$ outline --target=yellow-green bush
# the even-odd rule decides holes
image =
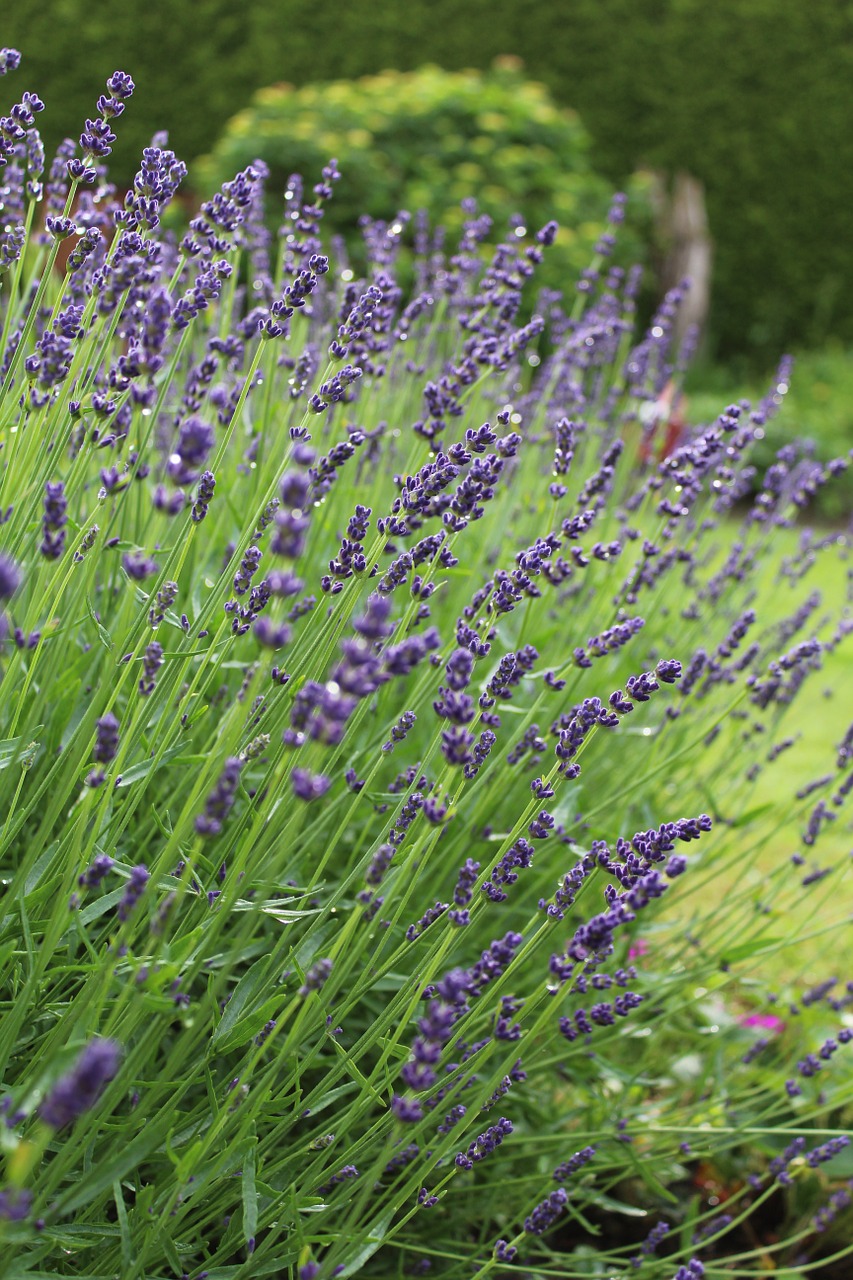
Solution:
[[[525,79],[517,61],[500,58],[486,74],[472,70],[447,72],[433,66],[403,73],[389,71],[362,79],[295,88],[284,83],[258,91],[247,108],[232,117],[213,153],[198,162],[192,174],[197,188],[210,191],[257,157],[270,166],[270,191],[283,191],[289,175],[296,171],[312,182],[330,157],[336,157],[344,178],[326,216],[330,227],[356,245],[359,231],[351,210],[390,220],[398,211],[424,208],[433,215],[451,210],[445,221],[452,236],[463,224],[462,200],[475,195],[479,210],[493,216],[496,236],[505,233],[508,215],[517,211],[534,227],[556,218],[561,228],[542,279],[553,287],[572,290],[580,270],[587,265],[613,190],[591,167],[589,137],[575,112],[557,106],[541,84]],[[647,212],[643,179],[637,176],[630,184],[635,227],[643,221]],[[626,253],[635,258],[641,245],[637,234],[627,236]]]

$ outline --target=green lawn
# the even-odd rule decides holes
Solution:
[[[725,818],[727,812],[760,811],[744,832],[738,849],[738,831],[730,833],[725,873],[703,876],[692,885],[688,876],[673,897],[668,911],[681,915],[687,902],[714,903],[720,912],[729,909],[733,896],[751,895],[758,904],[773,885],[779,894],[768,916],[768,933],[785,944],[760,962],[761,974],[772,983],[806,984],[824,979],[830,970],[845,979],[853,965],[853,928],[825,932],[827,926],[853,918],[853,861],[845,856],[853,847],[853,827],[849,802],[811,850],[802,843],[802,833],[819,793],[796,803],[796,814],[780,824],[779,815],[806,784],[835,770],[836,747],[853,719],[853,634],[830,652],[778,724],[778,738],[796,737],[796,747],[781,754],[772,766],[765,766],[753,783],[742,782],[745,794],[714,793],[712,764],[706,802]],[[824,607],[843,598],[847,589],[849,535],[838,532],[838,544],[818,552],[809,573],[796,583],[764,576],[754,606],[761,624],[767,625],[790,613],[813,592],[820,592]],[[797,892],[801,877],[814,866],[824,866],[841,861],[841,868],[808,892]],[[785,555],[797,553],[802,535],[800,530],[777,530],[773,536],[783,545]],[[819,624],[825,608],[818,608],[796,639],[804,639],[815,632],[827,639]],[[755,761],[762,761],[767,751],[761,735],[751,738]],[[719,758],[732,748],[732,734],[722,734]],[[789,860],[799,850],[807,859],[800,871]],[[696,870],[701,873],[703,858],[698,859]]]

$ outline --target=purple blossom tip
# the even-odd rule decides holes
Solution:
[[[7,1190],[0,1190],[0,1221],[19,1222],[26,1220],[32,1206],[32,1192],[27,1189],[11,1188]],[[2,55],[4,51],[0,51],[0,65],[2,62]]]
[[[5,600],[11,598],[21,585],[21,575],[17,566],[6,556],[0,555],[0,600]]]
[[[144,864],[140,864],[132,868],[124,893],[117,910],[118,919],[122,922],[126,921],[142,895],[150,878],[150,873]]]
[[[21,54],[17,49],[3,47],[5,48],[0,48],[0,76],[4,75],[9,71],[17,69],[21,60]]]
[[[44,1122],[54,1129],[62,1129],[93,1108],[108,1084],[117,1074],[121,1056],[121,1047],[115,1040],[97,1037],[91,1041],[82,1052],[73,1066],[54,1086],[39,1108],[39,1115]]]

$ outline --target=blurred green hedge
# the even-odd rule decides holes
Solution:
[[[269,192],[280,197],[290,173],[302,173],[308,182],[315,180],[330,156],[337,157],[342,177],[323,219],[327,230],[344,236],[360,270],[360,215],[391,221],[400,210],[424,210],[449,233],[445,246],[451,253],[465,216],[459,202],[475,194],[478,210],[493,217],[492,244],[507,234],[509,214],[518,213],[533,232],[553,218],[559,222],[558,236],[535,280],[566,292],[570,299],[582,269],[588,266],[612,196],[612,185],[591,170],[589,136],[575,112],[556,106],[544,86],[525,79],[516,60],[503,58],[488,71],[448,72],[434,66],[300,88],[279,85],[257,91],[249,105],[231,119],[212,153],[193,166],[190,180],[209,193],[258,156],[270,167]],[[649,228],[650,208],[642,175],[629,181],[628,226],[620,237],[621,259],[629,263],[642,255],[644,246],[636,228]],[[271,210],[281,222],[282,201],[271,200]]]
[[[853,340],[849,231],[853,194],[853,5],[841,0],[636,0],[556,0],[539,6],[511,0],[389,0],[382,5],[366,0],[246,0],[238,7],[229,0],[127,0],[120,6],[81,0],[37,0],[4,13],[2,41],[21,48],[27,61],[3,87],[6,100],[16,85],[37,89],[48,103],[41,122],[51,143],[79,128],[107,74],[119,65],[133,72],[139,95],[120,123],[116,173],[128,181],[140,149],[155,129],[169,128],[174,147],[188,159],[209,150],[228,118],[246,104],[256,87],[284,80],[302,84],[436,62],[449,69],[487,67],[498,54],[521,56],[531,77],[548,85],[558,101],[578,109],[595,142],[595,168],[616,184],[640,164],[686,169],[705,181],[717,254],[713,322],[719,354],[730,357],[746,350],[762,360],[788,344],[818,344],[829,332]]]

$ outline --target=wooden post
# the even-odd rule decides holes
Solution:
[[[661,282],[664,290],[674,287],[686,276],[691,280],[691,288],[681,307],[675,325],[676,351],[690,325],[697,325],[700,335],[704,332],[709,312],[712,270],[712,242],[709,234],[703,183],[685,172],[675,174],[671,194],[663,202],[662,230],[665,247]]]

